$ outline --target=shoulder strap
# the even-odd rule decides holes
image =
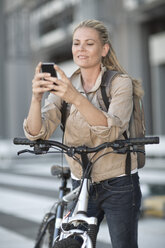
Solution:
[[[109,91],[112,80],[119,74],[121,73],[119,71],[115,71],[107,70],[103,75],[100,87],[98,90],[98,99],[100,106],[104,111],[108,111],[110,101],[109,103]]]
[[[130,175],[131,173],[131,156],[130,152],[128,152],[126,157],[125,172],[126,175]],[[128,139],[128,136],[126,131],[124,131],[123,135],[125,139]]]
[[[61,125],[60,126],[63,132],[65,131],[65,126],[67,115],[67,102],[63,101],[62,103],[61,110]]]

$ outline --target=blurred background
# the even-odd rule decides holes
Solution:
[[[54,62],[61,66],[69,77],[76,68],[72,61],[71,46],[73,28],[83,19],[97,19],[103,21],[108,28],[114,49],[121,64],[128,72],[132,76],[141,80],[145,91],[144,104],[146,120],[146,135],[160,135],[160,145],[146,146],[147,157],[146,166],[140,173],[143,192],[143,200],[142,219],[140,223],[140,232],[139,236],[141,247],[156,247],[163,248],[165,243],[165,226],[164,222],[165,212],[165,112],[164,102],[165,80],[165,0],[0,0],[0,184],[1,188],[0,197],[0,236],[2,248],[15,247],[13,241],[10,245],[6,238],[9,233],[12,240],[16,240],[17,246],[26,240],[27,247],[32,247],[31,242],[34,238],[36,229],[31,227],[37,227],[39,222],[28,211],[23,204],[24,198],[29,199],[28,203],[31,209],[36,206],[36,212],[40,211],[33,201],[33,197],[41,193],[41,185],[49,178],[52,184],[43,197],[52,198],[51,193],[54,181],[50,176],[49,168],[54,158],[49,157],[45,159],[27,157],[19,159],[16,157],[17,147],[12,146],[12,139],[17,136],[24,136],[22,126],[23,120],[27,115],[31,99],[31,83],[35,68],[39,61],[48,62]],[[55,138],[59,139],[61,135],[59,128],[55,134]],[[18,211],[14,204],[22,204]],[[36,185],[36,180],[41,180],[40,187]],[[103,240],[101,247],[108,247]],[[41,201],[40,207],[45,202],[45,198]],[[151,225],[158,228],[153,231]],[[30,217],[25,216],[26,210]]]

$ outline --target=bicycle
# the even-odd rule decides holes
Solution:
[[[61,178],[61,184],[59,192],[59,200],[53,205],[52,209],[53,210],[46,214],[40,226],[38,236],[34,248],[41,248],[45,247],[54,248],[95,248],[96,244],[97,228],[97,219],[94,217],[87,217],[87,210],[89,194],[90,178],[93,164],[103,155],[101,155],[94,160],[95,155],[100,151],[106,148],[111,148],[111,151],[104,154],[115,153],[123,154],[133,152],[143,152],[139,147],[143,145],[152,144],[159,144],[159,137],[146,137],[144,138],[133,138],[125,140],[117,140],[113,142],[107,142],[93,148],[85,146],[69,147],[57,141],[47,140],[41,140],[31,141],[25,138],[14,138],[13,142],[17,145],[28,145],[33,148],[33,150],[25,149],[18,152],[18,155],[27,152],[33,153],[39,155],[52,152],[55,153],[64,153],[71,157],[81,164],[83,173],[80,186],[69,193],[69,188],[67,188],[67,182],[70,177],[70,169],[57,166],[52,167],[52,174]],[[75,203],[66,214],[64,211],[70,202],[75,202]],[[88,160],[87,153],[93,153],[92,159]],[[56,151],[48,151],[53,147]],[[76,156],[76,153],[80,155],[81,159]],[[47,244],[43,244],[45,240],[47,240]]]

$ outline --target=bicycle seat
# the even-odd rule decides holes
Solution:
[[[70,177],[70,168],[68,167],[64,167],[57,165],[53,165],[51,168],[51,174],[54,176],[59,176],[57,177],[62,178],[69,179]]]

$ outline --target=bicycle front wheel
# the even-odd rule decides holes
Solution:
[[[36,241],[35,246],[35,248],[52,248],[53,237],[54,231],[55,216],[56,215],[52,213],[48,213],[44,216],[43,220],[40,225]]]
[[[55,248],[81,248],[81,244],[78,240],[70,238],[67,238],[56,242],[54,246],[52,247]]]

